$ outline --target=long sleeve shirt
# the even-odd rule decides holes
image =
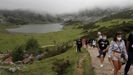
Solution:
[[[108,54],[110,55],[108,56],[112,56],[112,52],[115,51],[120,52],[124,52],[125,56],[128,57],[127,55],[125,43],[123,40],[119,42],[119,43],[118,45],[115,41],[111,41],[109,48]]]

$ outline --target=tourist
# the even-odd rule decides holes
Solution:
[[[92,47],[95,48],[96,46],[96,40],[92,40]]]
[[[128,60],[125,67],[125,73],[124,71],[125,75],[127,75],[127,74],[130,68],[131,64],[133,64],[133,32],[131,33],[130,33],[128,37],[127,48],[128,56]]]
[[[108,42],[106,34],[102,34],[103,37],[101,37],[103,38],[98,41],[98,48],[99,52],[100,56],[99,54],[100,64],[101,62],[100,67],[103,67],[104,58],[105,58],[107,50],[108,52],[109,40]]]
[[[117,32],[115,35],[115,36],[109,47],[109,52],[108,50],[109,56],[110,58],[111,56],[114,68],[114,75],[120,75],[121,74],[120,70],[121,70],[122,63],[121,59],[124,58],[122,56],[124,55],[126,60],[127,58],[128,60],[128,56],[127,55],[125,43],[122,38],[122,33],[121,32]]]
[[[102,39],[102,34],[103,33],[99,32],[97,33],[98,37],[97,41],[100,41],[98,40]]]
[[[81,52],[82,42],[82,41],[83,40],[79,39],[77,40],[76,41],[76,46],[77,50],[76,48],[77,52]]]
[[[97,41],[100,41],[98,40],[102,39],[102,34],[103,33],[99,32],[97,33],[98,37]],[[100,57],[100,53],[97,57],[99,58]],[[98,49],[98,51],[99,51],[99,50]]]

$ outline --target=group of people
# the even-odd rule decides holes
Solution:
[[[98,40],[97,45],[98,43],[97,47],[98,46],[99,55],[97,56],[100,60],[100,67],[101,67],[105,66],[103,65],[104,59],[106,55],[107,54],[108,54],[108,58],[110,63],[111,64],[113,69],[112,70],[114,71],[114,75],[119,75],[121,74],[120,70],[121,72],[121,68],[123,64],[126,64],[124,71],[124,75],[127,75],[131,65],[132,65],[133,61],[133,32],[130,33],[127,40],[124,40],[123,38],[123,34],[121,32],[117,32],[114,36],[113,40],[109,43],[109,41],[107,37],[106,33],[104,33],[98,32],[98,38],[97,42]]]
[[[103,67],[104,66],[103,61],[104,63],[104,59],[107,53],[108,59],[109,60],[111,67],[112,65],[112,70],[114,71],[114,75],[121,75],[121,71],[120,73],[122,65],[124,65],[125,63],[124,75],[128,75],[128,70],[129,72],[130,67],[133,63],[133,32],[130,33],[127,39],[123,38],[124,36],[122,32],[117,32],[115,33],[112,41],[110,43],[109,40],[107,37],[107,34],[105,33],[98,32],[98,38],[96,43],[95,41],[96,45],[97,49],[98,47],[98,51],[99,55],[97,56],[100,60],[100,67]],[[82,39],[84,38],[76,40],[76,49],[77,47],[76,51],[79,52],[81,52],[81,49],[82,47],[87,48],[88,44],[89,46],[89,41],[86,39]],[[93,42],[92,43],[93,45]]]
[[[81,39],[77,39],[76,42],[76,52],[79,52],[77,53],[81,52],[81,49],[82,47],[87,48],[89,41],[85,38],[79,38]]]

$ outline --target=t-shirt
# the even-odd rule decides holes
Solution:
[[[102,50],[106,49],[109,44],[109,41],[107,40],[100,39],[98,42],[99,48]]]
[[[82,41],[81,40],[77,40],[76,43],[76,45],[81,47],[82,45]]]
[[[131,52],[133,52],[133,31],[131,34],[130,32],[128,39],[129,43],[129,47],[128,51]]]

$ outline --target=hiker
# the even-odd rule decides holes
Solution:
[[[86,48],[88,48],[89,42],[87,38],[85,41]]]
[[[102,34],[103,33],[99,32],[97,33],[98,37],[97,41],[100,41],[98,40],[102,39]],[[99,55],[96,57],[100,57],[100,53]],[[98,49],[98,51],[99,51],[99,50]]]
[[[130,68],[131,64],[133,64],[133,32],[131,32],[128,37],[128,38],[127,42],[128,40],[127,44],[127,48],[128,56],[128,60],[125,67],[124,74],[124,75],[128,75],[127,74]]]
[[[83,40],[80,39],[76,40],[76,49],[77,47],[76,51],[78,52],[81,52],[82,42],[82,41]]]
[[[96,46],[96,40],[92,40],[92,47],[95,48]]]
[[[82,38],[82,45],[84,49],[85,47],[85,38]]]
[[[122,38],[122,33],[121,32],[117,32],[115,35],[115,36],[109,47],[109,52],[108,50],[109,56],[110,57],[111,57],[113,63],[114,69],[114,75],[120,75],[121,72],[120,72],[123,61],[122,60],[124,55],[125,60],[126,59],[128,59],[128,56],[127,55],[125,43]]]
[[[99,32],[97,33],[98,37],[97,41],[100,41],[98,40],[102,39],[102,34],[103,33]]]
[[[87,48],[88,46],[88,41],[87,37],[86,37],[82,39],[82,44],[84,48]]]
[[[101,62],[100,67],[103,67],[104,58],[105,58],[107,50],[108,50],[109,42],[107,39],[107,38],[106,34],[102,34],[102,40],[101,38],[98,42],[98,48],[99,52],[100,56],[99,54],[100,64]]]

